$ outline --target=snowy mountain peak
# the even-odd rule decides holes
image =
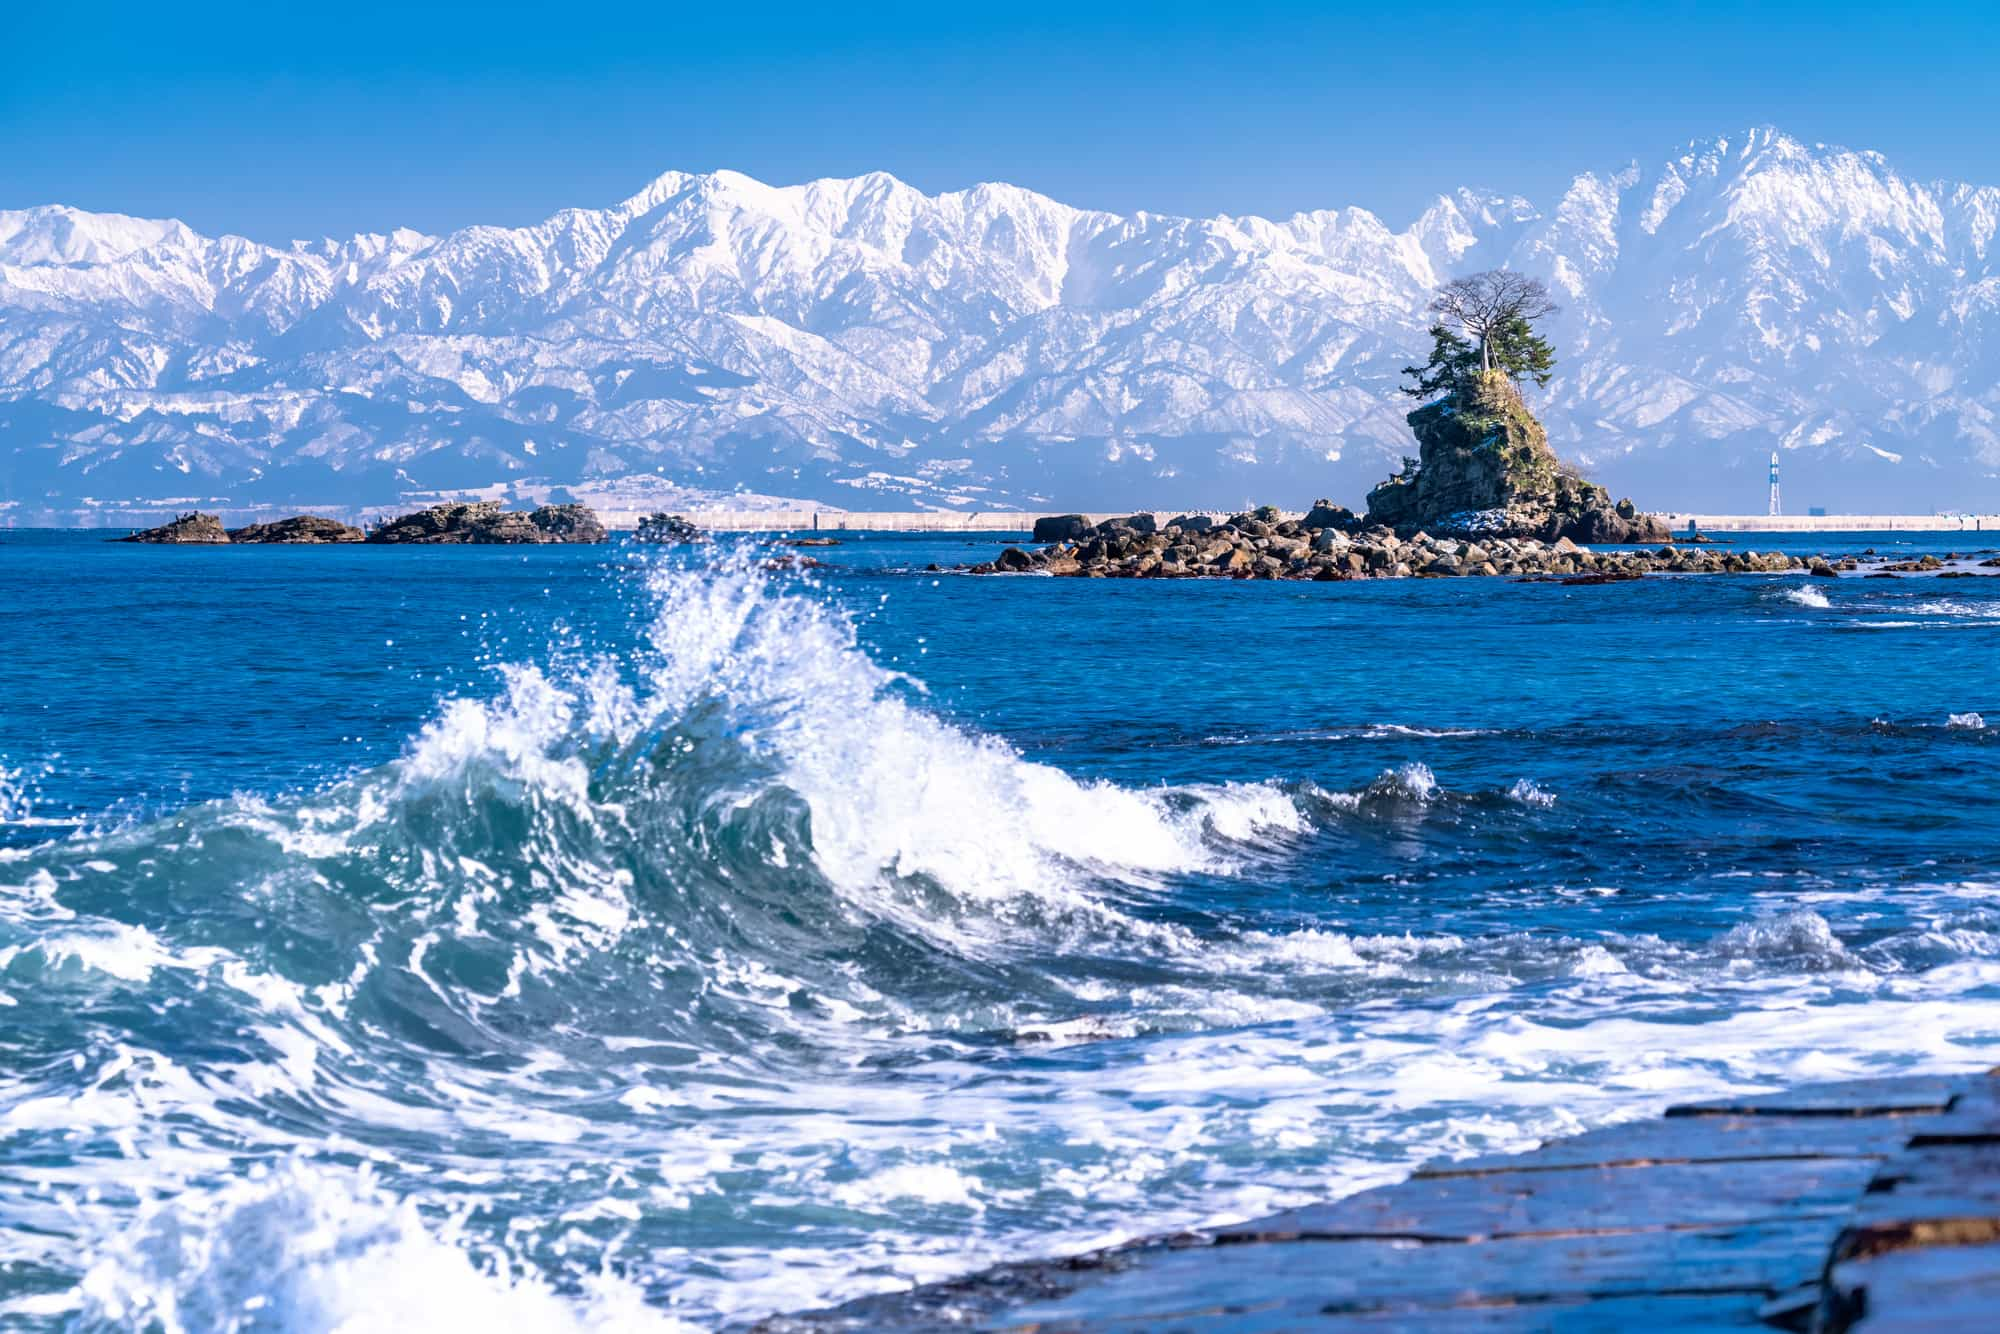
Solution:
[[[1788,492],[1832,504],[2000,503],[2000,277],[1991,266],[2000,190],[1905,180],[1878,154],[1812,145],[1763,126],[1686,143],[1660,161],[1579,172],[1556,200],[1453,189],[1401,230],[1361,207],[1204,219],[1082,210],[1002,182],[931,196],[884,172],[777,187],[734,171],[667,172],[612,206],[567,208],[530,227],[472,227],[435,237],[408,230],[280,247],[199,235],[181,224],[50,206],[0,213],[0,521],[72,517],[114,504],[390,503],[402,494],[501,487],[629,494],[659,485],[749,491],[861,506],[1208,504],[1360,493],[1408,449],[1398,371],[1422,351],[1426,298],[1451,273],[1508,264],[1544,276],[1561,294],[1559,377],[1544,397],[1553,440],[1610,484],[1656,506],[1726,508],[1756,505],[1763,455],[1788,450]]]

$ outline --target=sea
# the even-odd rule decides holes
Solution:
[[[1704,1097],[1817,1081],[1986,1068],[2000,1059],[2000,577],[1660,576],[1594,587],[1484,579],[1324,583],[1085,580],[950,573],[999,549],[991,537],[843,534],[841,545],[172,548],[113,544],[101,533],[0,530],[0,1330],[713,1330],[1017,1260],[1244,1218],[1394,1180],[1428,1160],[1509,1150]],[[1991,535],[1742,535],[1739,550],[1992,554]]]

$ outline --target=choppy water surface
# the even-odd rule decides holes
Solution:
[[[1588,589],[1472,580],[1320,585],[974,579],[921,571],[992,551],[957,539],[850,541],[813,582],[711,557],[637,549],[131,549],[73,535],[0,534],[0,1327],[694,1329],[1164,1228],[1236,1218],[1390,1179],[1430,1156],[1507,1148],[1695,1096],[1801,1080],[1990,1064],[2000,1049],[2000,873],[1993,766],[2000,732],[2000,580],[1657,579]]]

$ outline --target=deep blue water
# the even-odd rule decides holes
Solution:
[[[713,552],[607,548],[144,548],[78,534],[0,534],[0,1327],[413,1328],[504,1317],[531,1327],[697,1328],[1143,1232],[1243,1216],[1390,1178],[1433,1156],[1513,1147],[1701,1095],[1808,1079],[1990,1065],[2000,1052],[1999,579],[1699,577],[1578,588],[1484,580],[1301,584],[966,578],[922,569],[990,556],[990,540],[873,537],[810,553],[835,567],[804,580]],[[1967,550],[1969,536],[1812,535],[1790,550]]]

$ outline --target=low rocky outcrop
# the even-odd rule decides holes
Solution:
[[[228,539],[235,544],[322,544],[363,542],[365,534],[359,529],[325,517],[302,515],[267,523],[250,525],[229,531]]]
[[[681,515],[662,512],[648,515],[640,520],[635,535],[637,540],[643,542],[668,544],[708,542],[710,536],[692,521]]]
[[[394,519],[366,534],[367,542],[383,544],[520,544],[593,543],[606,541],[608,534],[590,507],[574,504],[545,506],[529,512],[503,510],[497,501],[439,505]]]
[[[232,539],[216,515],[194,512],[180,516],[166,524],[118,539],[125,542],[160,544],[228,544]]]
[[[1368,494],[1366,522],[1409,534],[1418,531],[1474,538],[1534,538],[1547,542],[1562,538],[1585,544],[1645,543],[1670,540],[1664,521],[1639,512],[1629,499],[1613,503],[1605,489],[1565,469],[1550,446],[1545,432],[1508,379],[1495,371],[1406,417],[1419,443],[1419,456]]]
[[[971,573],[1042,573],[1067,577],[1291,579],[1320,581],[1415,577],[1511,576],[1601,583],[1653,573],[1783,572],[1806,567],[1787,554],[1706,550],[1668,545],[1647,551],[1592,551],[1569,538],[1505,537],[1471,538],[1421,532],[1405,535],[1379,523],[1349,533],[1336,506],[1318,506],[1303,520],[1270,521],[1259,513],[1240,514],[1222,523],[1197,529],[1176,522],[1144,533],[1128,520],[1109,520],[1090,529],[1084,537],[1035,549],[1007,547],[992,561],[966,567]]]
[[[1081,514],[1043,516],[1035,521],[1032,532],[1032,540],[1039,543],[1075,541],[1083,537],[1091,531],[1092,526],[1087,517]]]
[[[550,540],[558,542],[592,544],[607,542],[609,534],[593,509],[580,503],[566,503],[539,507],[529,514],[530,522],[550,536]]]
[[[1302,521],[1303,526],[1314,529],[1329,528],[1351,533],[1358,531],[1364,526],[1362,520],[1346,507],[1334,505],[1330,500],[1324,498],[1316,500]]]

